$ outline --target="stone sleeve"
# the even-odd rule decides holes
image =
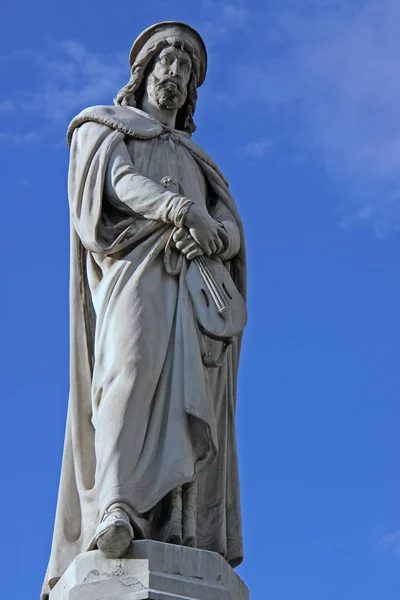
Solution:
[[[218,254],[222,261],[226,261],[231,259],[238,254],[241,244],[240,232],[235,219],[231,212],[222,202],[218,201],[215,207],[213,207],[210,211],[212,217],[219,222],[222,228],[222,232],[223,248]]]
[[[110,155],[107,170],[105,184],[105,195],[111,202],[116,201],[122,202],[135,213],[147,219],[162,221],[166,223],[182,226],[187,211],[192,202],[183,196],[166,190],[163,186],[140,174],[134,166],[125,143],[121,140]]]

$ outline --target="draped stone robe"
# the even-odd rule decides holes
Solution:
[[[123,501],[129,506],[136,537],[189,545],[221,553],[233,567],[241,562],[243,556],[234,415],[240,339],[233,344],[222,367],[206,368],[201,359],[205,348],[217,358],[222,344],[204,337],[199,331],[185,282],[186,258],[178,275],[168,273],[165,252],[171,232],[187,199],[207,208],[212,216],[223,223],[229,241],[221,257],[244,295],[245,265],[241,222],[222,175],[212,161],[185,133],[167,128],[138,109],[118,107],[92,107],[77,117],[70,127],[71,154],[69,186],[71,213],[71,385],[64,453],[52,552],[43,590],[43,599],[77,554],[94,548],[94,533],[104,511],[112,502]],[[185,196],[164,189],[159,182],[167,175],[181,182]]]

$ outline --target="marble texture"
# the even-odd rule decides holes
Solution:
[[[216,553],[157,542],[144,540],[135,542],[131,546],[129,555],[122,559],[107,559],[98,551],[82,554],[76,558],[50,594],[50,600],[239,600],[249,600],[249,594],[246,586],[232,568]]]

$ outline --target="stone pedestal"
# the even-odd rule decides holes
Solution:
[[[133,542],[130,553],[125,559],[107,559],[98,551],[92,551],[78,556],[51,592],[49,600],[233,600],[249,600],[249,593],[244,583],[231,567],[216,553],[146,540]]]

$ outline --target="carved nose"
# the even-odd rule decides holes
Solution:
[[[170,67],[169,71],[170,75],[177,75],[178,69],[177,61],[176,61],[170,65]]]

